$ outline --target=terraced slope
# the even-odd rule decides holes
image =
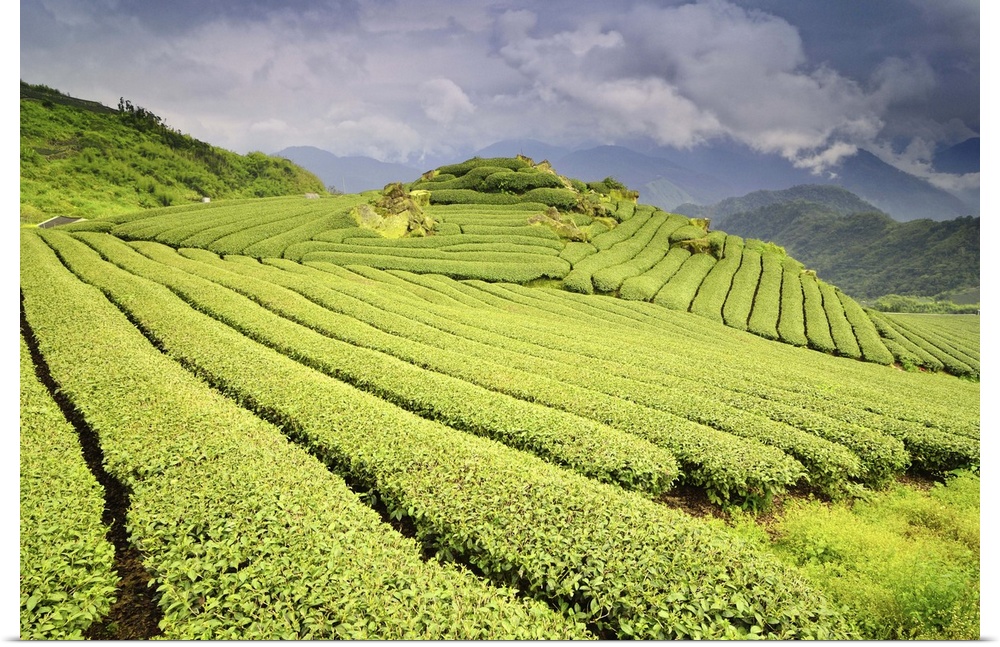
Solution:
[[[978,379],[980,374],[979,337],[980,320],[978,315],[952,315],[884,313],[868,309],[867,313],[884,339],[885,344],[905,367],[921,367],[926,370],[943,370],[955,375],[966,376]]]
[[[847,638],[852,630],[796,574],[720,529],[657,501],[673,481],[704,490],[717,500],[758,506],[791,486],[808,483],[828,489],[877,481],[915,459],[940,469],[978,461],[977,395],[970,385],[944,376],[911,375],[784,346],[777,357],[765,351],[750,383],[734,349],[772,348],[766,341],[662,307],[516,286],[280,259],[258,260],[148,242],[128,243],[102,232],[25,231],[22,235],[22,285],[25,325],[53,379],[99,436],[108,469],[134,492],[128,526],[159,591],[165,638],[368,637],[704,637]],[[844,385],[835,400],[845,412],[871,397],[872,382],[893,387],[861,424],[839,418],[823,385]],[[945,392],[966,411],[942,415],[926,391]],[[601,469],[573,458],[578,447],[593,451],[606,444]],[[736,430],[737,405],[750,410],[758,402],[755,424]],[[518,417],[529,409],[546,425],[522,426]],[[413,539],[402,537],[363,503],[372,506]],[[707,364],[676,361],[685,353],[700,355]]]

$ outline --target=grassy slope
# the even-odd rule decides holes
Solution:
[[[20,112],[21,134],[21,222],[36,223],[57,215],[87,218],[199,201],[204,195],[213,198],[263,197],[325,191],[321,180],[290,162],[255,152],[242,156],[193,139],[156,122],[124,119],[116,111],[99,104],[68,97],[46,88],[22,84]]]

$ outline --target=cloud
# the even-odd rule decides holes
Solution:
[[[437,123],[446,125],[452,122],[458,117],[468,115],[474,112],[475,108],[467,95],[454,81],[444,78],[437,78],[422,83],[419,88],[421,105],[426,116]]]
[[[935,2],[912,0],[880,8],[879,18],[906,7],[905,25],[925,30],[878,40],[880,57],[854,77],[836,67],[845,57],[809,60],[817,47],[791,19],[806,20],[811,10],[796,1],[772,0],[767,5],[788,18],[723,0],[530,3],[526,0],[422,1],[418,12],[401,0],[318,0],[140,3],[112,0],[22,0],[21,78],[114,105],[121,95],[162,115],[173,127],[239,152],[311,144],[342,154],[368,154],[398,160],[479,147],[504,138],[531,137],[566,146],[647,137],[664,146],[689,147],[720,139],[739,141],[759,151],[778,153],[806,168],[822,170],[848,154],[851,146],[871,148],[889,138],[905,142],[894,155],[916,159],[920,146],[953,143],[971,131],[965,117],[948,126],[957,113],[927,114],[926,105],[945,106],[940,90],[956,78],[940,69],[939,53],[954,67],[964,62],[972,49],[952,42],[977,21],[969,3],[945,9]],[[931,33],[931,18],[946,26],[948,38]],[[847,47],[834,44],[821,51],[837,53]],[[905,143],[922,140],[904,156]]]
[[[894,103],[926,98],[937,86],[934,71],[926,61],[918,57],[913,56],[908,58],[890,57],[886,59],[876,67],[871,76],[871,81],[875,88],[871,98],[874,104],[883,109]]]
[[[531,82],[536,96],[569,112],[588,114],[596,132],[606,137],[651,136],[661,145],[687,147],[715,138],[730,137],[763,152],[776,152],[817,169],[840,158],[846,152],[844,141],[855,142],[874,137],[882,126],[878,111],[891,97],[903,97],[903,88],[881,82],[882,97],[867,94],[861,85],[829,68],[808,66],[797,29],[782,19],[717,0],[664,8],[641,4],[602,21],[584,21],[573,30],[535,36],[537,17],[524,11],[505,14],[498,22],[508,42],[498,49],[501,56]],[[902,66],[886,65],[885,74]],[[912,64],[907,71],[920,69]]]
[[[843,142],[835,142],[827,147],[819,153],[809,156],[801,156],[794,161],[794,167],[808,169],[814,174],[819,174],[827,168],[837,165],[842,159],[852,156],[857,153],[858,147],[854,145]]]

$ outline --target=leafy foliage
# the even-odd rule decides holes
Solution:
[[[88,469],[81,454],[77,435],[36,375],[34,362],[23,337],[20,342],[20,635],[22,640],[61,640],[82,639],[84,631],[107,614],[114,599],[117,581],[113,567],[114,549],[104,536],[106,529],[100,520],[104,505],[103,490]]]
[[[321,180],[286,160],[270,157],[256,151],[243,156],[217,148],[171,129],[156,115],[123,99],[120,111],[94,109],[85,102],[37,91],[21,98],[20,114],[21,130],[21,222],[39,222],[56,215],[93,218],[143,209],[196,202],[206,196],[212,199],[270,196],[325,192]]]
[[[825,206],[811,202],[792,202],[768,206],[736,214],[726,219],[724,227],[732,233],[774,241],[786,248],[790,254],[815,270],[821,277],[857,298],[874,299],[882,295],[929,296],[952,290],[979,287],[979,218],[963,217],[945,221],[917,220],[901,223],[880,212],[862,211],[845,215]]]
[[[634,495],[575,476],[523,454],[408,414],[271,351],[263,351],[236,331],[193,310],[178,297],[84,253],[55,234],[46,234],[82,276],[99,284],[173,356],[261,415],[280,421],[287,431],[335,470],[346,473],[385,505],[390,518],[410,520],[418,539],[437,553],[439,560],[467,562],[499,584],[515,586],[562,611],[561,620],[533,601],[500,606],[499,602],[448,604],[454,612],[485,613],[489,619],[510,618],[495,633],[583,636],[575,623],[590,622],[600,631],[634,637],[850,637],[839,627],[837,614],[807,588],[799,578],[770,559],[761,560],[728,534],[710,532],[702,523]],[[369,632],[394,631],[423,635],[436,629],[442,635],[457,635],[465,626],[477,633],[490,626],[488,618],[467,626],[453,615],[431,628],[413,625],[427,616],[412,613],[412,620],[366,621]],[[275,589],[266,620],[287,627],[288,616],[273,611],[288,608],[283,587]],[[231,620],[222,621],[214,605],[211,613],[197,614],[194,622],[217,620],[214,632],[197,623],[205,635],[225,635]],[[325,575],[301,582],[345,583],[357,592],[357,577]],[[195,543],[207,533],[201,523],[221,516],[214,512],[208,517],[193,514]],[[396,604],[373,604],[375,614],[408,610]],[[395,572],[386,558],[379,569],[368,566],[376,578]],[[375,585],[360,590],[391,596],[397,588]],[[289,523],[287,513],[280,514],[276,528],[302,528],[301,522]],[[325,506],[290,506],[283,509],[305,513]],[[437,582],[413,590],[436,595]],[[249,541],[248,548],[266,550],[270,543]],[[356,608],[338,604],[341,613],[357,614]],[[295,585],[290,598],[310,593]],[[229,461],[222,460],[219,468],[234,473]],[[215,528],[209,526],[207,537],[214,547]],[[178,537],[173,524],[163,538]],[[271,635],[299,635],[292,628]],[[290,487],[306,497],[310,488]],[[260,479],[239,479],[238,483],[260,483]],[[281,553],[295,555],[284,544]],[[176,473],[193,468],[185,463]]]
[[[924,491],[897,485],[890,490],[854,504],[823,505],[817,502],[795,502],[770,529],[776,538],[771,550],[788,562],[798,565],[809,579],[828,592],[857,624],[865,640],[976,640],[980,636],[979,591],[980,574],[979,477],[962,471]],[[740,526],[751,535],[760,532],[744,522]],[[761,546],[771,542],[757,534]]]
[[[167,639],[420,638],[586,638],[588,632],[537,602],[520,600],[508,589],[488,586],[468,572],[421,559],[418,544],[392,531],[343,482],[274,427],[224,397],[155,348],[109,300],[67,270],[35,233],[24,233],[22,285],[26,312],[55,378],[98,433],[109,471],[134,491],[129,523],[132,537],[156,581],[164,616],[161,626]],[[176,302],[196,321],[207,321],[166,289],[113,268],[85,246],[56,232],[45,237],[58,247],[71,268],[113,295],[117,304],[135,307],[141,302],[165,315]],[[91,329],[78,326],[78,316],[100,325],[101,333],[90,344]],[[213,336],[189,339],[209,348]],[[233,346],[224,355],[242,362]],[[164,335],[158,338],[173,346],[178,340]],[[144,322],[148,315],[134,311]]]

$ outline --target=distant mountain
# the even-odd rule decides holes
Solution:
[[[715,201],[733,194],[733,188],[716,177],[689,169],[664,158],[652,157],[621,146],[599,146],[570,153],[552,162],[565,174],[586,181],[595,181],[611,176],[640,192],[640,202],[650,204],[668,210],[685,201],[706,203]]]
[[[805,184],[778,191],[763,190],[752,192],[740,197],[727,198],[712,205],[703,206],[691,203],[679,205],[674,212],[693,217],[703,217],[710,218],[714,229],[726,229],[729,216],[778,204],[797,201],[807,202],[825,207],[834,213],[843,216],[858,212],[870,212],[879,211],[876,207],[842,187],[830,185]]]
[[[563,149],[534,140],[508,140],[482,149],[477,155],[484,157],[522,153],[536,159],[547,159],[567,174],[587,181],[612,176],[640,192],[640,201],[671,211],[683,203],[705,205],[758,190],[782,190],[805,184],[840,186],[901,221],[923,218],[942,220],[979,213],[976,191],[954,195],[936,187],[925,180],[902,171],[864,150],[844,159],[825,176],[814,175],[776,154],[764,154],[732,142],[715,143],[684,150],[656,146],[647,141],[635,141],[626,146],[597,146],[560,153]],[[961,156],[967,168],[978,142],[960,144],[953,152],[942,151],[944,164],[958,164],[947,160]]]
[[[854,155],[844,160],[835,170],[838,175],[833,182],[851,191],[901,221],[906,221],[924,218],[940,221],[970,214],[972,209],[958,198],[947,192],[935,187],[925,180],[904,172],[884,162],[872,153],[862,149]]]
[[[835,175],[822,177],[796,167],[780,156],[756,153],[748,148],[730,144],[720,144],[684,151],[662,148],[656,149],[655,154],[667,157],[692,169],[711,173],[738,189],[731,196],[762,189],[783,189],[802,184],[829,184],[843,187],[900,221],[922,218],[941,220],[978,213],[977,201],[973,199],[968,204],[960,198],[934,186],[926,180],[904,172],[883,161],[869,151],[859,150],[856,154],[841,161],[839,165],[830,169]],[[968,159],[973,143],[952,154],[942,152],[945,157],[962,155]],[[976,144],[976,163],[978,167],[978,144]]]
[[[798,199],[758,207],[729,215],[725,220],[725,230],[731,234],[771,241],[783,246],[789,254],[817,271],[819,276],[857,298],[872,299],[888,294],[932,296],[945,292],[979,287],[980,255],[979,245],[980,219],[967,216],[939,222],[923,219],[899,222],[878,211],[864,211],[845,215],[834,206]]]
[[[423,170],[402,164],[388,163],[364,156],[340,156],[312,146],[287,147],[273,155],[285,158],[307,169],[318,177],[329,187],[333,187],[344,193],[356,193],[369,190],[381,189],[390,182],[410,182],[419,177]]]
[[[726,197],[741,195],[758,190],[779,190],[802,184],[814,184],[822,180],[805,169],[796,168],[786,159],[777,154],[766,154],[755,151],[746,146],[730,142],[721,142],[687,149],[656,147],[645,151],[649,156],[665,158],[690,170],[720,178],[733,189]]]
[[[934,169],[939,172],[957,174],[976,173],[980,172],[980,139],[977,137],[968,139],[960,143],[940,151],[935,154],[933,162]]]

